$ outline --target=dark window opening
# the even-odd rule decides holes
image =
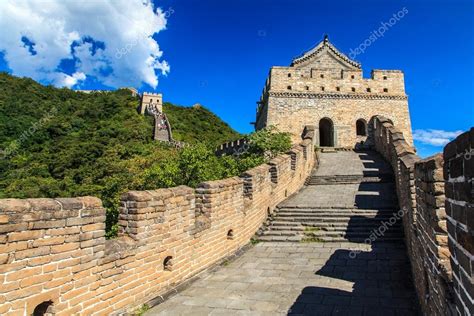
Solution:
[[[322,74],[321,73],[320,78],[324,78],[324,74]]]
[[[340,87],[336,87],[336,91],[340,91]]]
[[[323,147],[333,147],[334,145],[334,139],[333,124],[331,120],[327,118],[324,118],[320,120],[319,125],[319,130],[320,146]]]
[[[321,91],[325,91],[325,87],[321,87]]]
[[[40,316],[53,315],[53,302],[51,301],[45,301],[35,307],[35,308],[32,315],[35,316]]]
[[[290,90],[293,88],[291,86],[287,86],[287,89]]]
[[[230,229],[227,233],[227,239],[234,239],[234,233],[232,229]]]
[[[354,79],[356,77],[353,75],[351,75],[351,79]]]
[[[291,77],[291,73],[288,73],[288,77]]]
[[[367,92],[371,92],[371,88],[367,88]]]
[[[366,128],[366,124],[364,120],[360,119],[356,121],[356,132],[357,136],[365,136],[367,135]]]
[[[387,76],[383,76],[383,80],[387,80]]]
[[[384,87],[383,92],[388,92],[388,90],[389,89],[385,88]]]
[[[163,267],[165,271],[172,271],[173,267],[173,265],[172,256],[167,256],[164,261],[163,263]]]
[[[352,92],[355,92],[357,90],[353,87],[351,88]]]

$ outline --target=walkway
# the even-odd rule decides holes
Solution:
[[[268,241],[259,243],[237,259],[204,276],[182,292],[148,311],[146,315],[364,315],[416,315],[415,295],[410,278],[410,268],[398,227],[388,236],[378,236],[371,245],[363,243],[373,229],[382,226],[380,215],[385,219],[387,214],[377,214],[383,211],[395,210],[393,184],[389,182],[389,169],[380,158],[372,153],[339,152],[322,154],[320,167],[309,181],[309,185],[282,204],[261,238]],[[279,235],[264,234],[273,231],[289,231],[285,229],[276,229],[278,221],[282,221],[281,215],[286,215],[286,219],[299,227],[290,237],[280,234],[281,241],[272,241]],[[305,214],[287,212],[293,207],[307,210]],[[314,228],[323,220],[328,216],[327,226]],[[364,217],[372,217],[368,222]],[[358,213],[351,217],[350,212]]]

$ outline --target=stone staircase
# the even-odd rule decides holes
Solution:
[[[324,176],[318,176],[312,175],[306,180],[305,185],[313,185],[336,184],[349,184],[367,182],[367,183],[386,182],[393,182],[394,180],[393,174],[374,174],[371,176],[367,175],[361,176],[363,175],[346,175]]]
[[[356,152],[322,153],[320,167],[308,179],[305,187],[296,194],[278,206],[274,213],[268,218],[267,222],[258,233],[260,241],[317,242],[367,242],[373,238],[373,242],[400,242],[403,238],[401,219],[396,216],[398,209],[393,180],[393,175],[390,171],[390,166],[384,162],[382,158],[372,151]]]
[[[154,115],[154,140],[162,141],[167,142],[171,142],[172,140],[171,131],[169,123],[166,116],[162,113],[159,113]]]

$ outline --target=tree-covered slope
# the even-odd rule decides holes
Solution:
[[[148,170],[162,166],[179,154],[174,148],[152,140],[153,117],[140,115],[136,111],[139,101],[137,97],[133,97],[128,90],[89,94],[41,85],[28,78],[18,78],[5,73],[0,74],[0,198],[14,197],[21,198],[92,195],[102,198],[105,206],[115,214],[120,193],[126,190],[150,188],[147,185],[156,185],[158,178],[147,184]],[[195,109],[166,105],[170,119],[174,122],[177,138],[189,142],[201,141],[215,145],[237,134],[218,118],[207,110],[199,111],[197,117]],[[194,119],[209,120],[211,128],[204,128],[205,122],[191,124]],[[162,186],[167,182],[161,180]],[[112,217],[110,224],[114,222]]]
[[[204,107],[199,105],[200,106],[187,107],[177,106],[167,102],[165,102],[163,108],[164,112],[167,116],[172,128],[172,132],[174,139],[188,143],[208,142],[214,146],[217,146],[225,142],[238,139],[242,136],[234,130],[217,116]]]
[[[127,90],[89,94],[41,85],[30,79],[14,77],[5,73],[0,73],[0,198],[67,197],[89,195],[100,197],[107,210],[107,236],[112,237],[116,234],[119,199],[121,194],[128,190],[144,190],[181,185],[195,186],[200,182],[234,176],[267,160],[268,154],[283,152],[290,147],[289,135],[274,133],[270,130],[263,130],[250,135],[251,145],[247,151],[238,155],[218,157],[214,154],[215,145],[238,138],[238,134],[207,109],[201,107],[184,108],[167,103],[163,109],[171,122],[175,139],[184,141],[189,145],[179,150],[169,145],[152,140],[153,117],[138,114],[136,110],[140,101]]]

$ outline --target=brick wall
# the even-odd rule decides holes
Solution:
[[[471,130],[462,134],[444,148],[444,159],[445,163],[444,172],[446,199],[446,207],[449,242],[449,247],[451,254],[451,262],[453,274],[453,286],[457,313],[461,315],[474,315],[474,178],[474,127]]]
[[[452,273],[450,261],[450,252],[448,246],[447,225],[446,220],[443,169],[443,159],[441,153],[420,161],[415,164],[416,206],[417,213],[415,229],[416,243],[415,248],[417,252],[412,254],[412,266],[419,282],[415,282],[423,311],[428,315],[441,315],[452,314]],[[420,256],[423,260],[416,260]]]
[[[410,145],[406,141],[402,132],[388,119],[380,116],[374,120],[374,146],[392,166],[396,177],[397,193],[400,207],[404,210],[403,223],[408,254],[411,262],[413,277],[423,315],[473,315],[471,299],[474,293],[472,285],[472,274],[457,274],[459,262],[456,256],[459,251],[461,260],[468,268],[472,266],[472,249],[461,245],[472,245],[472,230],[468,229],[466,223],[460,224],[453,216],[461,216],[467,223],[469,206],[472,200],[472,164],[462,153],[468,152],[472,147],[472,135],[470,146],[468,133],[446,146],[444,157],[440,154],[421,160]],[[462,244],[457,242],[457,231],[465,232],[460,233]],[[468,176],[460,176],[463,171]]]
[[[122,196],[119,219],[119,238],[112,240],[104,240],[105,211],[100,200],[92,197],[57,199],[0,199],[0,297],[0,315],[31,314],[38,305],[49,306],[49,310],[57,315],[107,315],[133,309],[171,290],[189,278],[235,252],[246,244],[279,202],[300,189],[316,162],[313,145],[314,129],[308,128],[301,143],[292,147],[288,154],[281,155],[268,163],[249,170],[240,177],[202,183],[195,189],[183,186],[166,189],[128,192]]]

